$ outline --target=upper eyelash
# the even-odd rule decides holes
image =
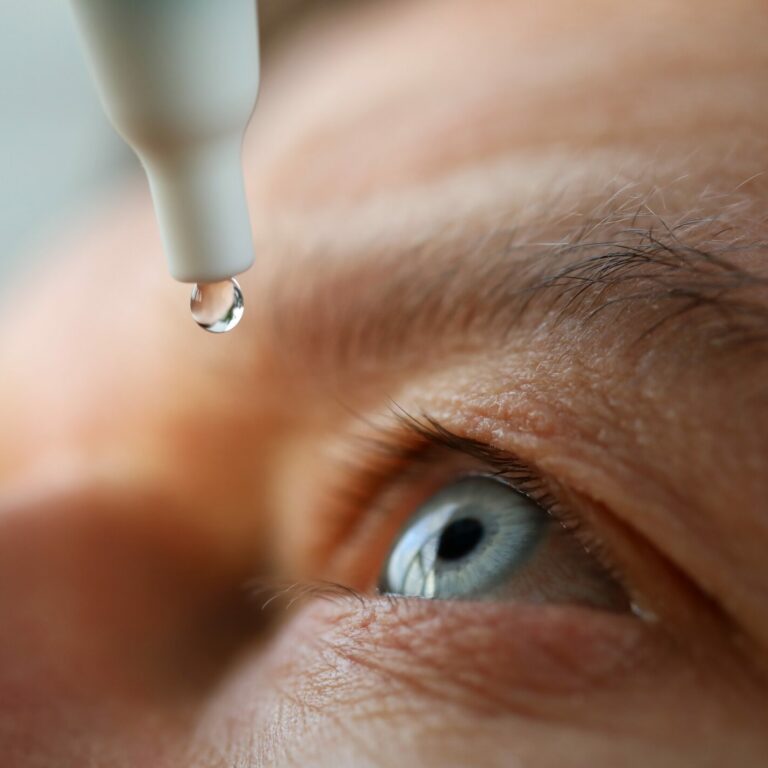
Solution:
[[[346,462],[352,482],[336,490],[350,503],[356,506],[368,506],[371,498],[377,490],[399,479],[403,479],[433,458],[430,449],[445,449],[478,460],[487,466],[489,475],[505,481],[516,491],[528,497],[570,531],[580,528],[580,520],[566,509],[552,494],[540,473],[514,455],[489,444],[454,433],[429,414],[414,415],[392,402],[390,409],[394,422],[384,425],[365,422],[376,433],[359,438],[362,451]]]
[[[431,416],[424,414],[418,419],[402,411],[398,411],[396,415],[400,421],[417,434],[421,436],[430,444],[439,446],[462,453],[485,463],[493,470],[492,475],[506,480],[518,491],[532,498],[543,506],[552,499],[543,497],[544,487],[542,479],[530,466],[511,454],[486,443],[458,435],[450,431]]]

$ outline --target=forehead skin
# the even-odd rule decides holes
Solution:
[[[113,546],[116,532],[184,560],[181,574],[201,557],[222,584],[235,583],[269,549],[288,569],[312,571],[301,559],[326,546],[304,523],[323,462],[313,463],[313,434],[332,429],[339,395],[364,407],[386,395],[447,420],[452,428],[481,440],[501,436],[580,492],[588,492],[659,547],[734,619],[760,649],[768,645],[766,545],[765,501],[766,414],[764,349],[716,359],[709,350],[683,356],[671,343],[636,359],[622,351],[637,329],[617,323],[612,335],[596,337],[589,328],[539,338],[531,327],[488,360],[479,348],[444,372],[438,362],[419,367],[430,350],[416,350],[409,361],[337,374],[319,352],[348,325],[335,306],[375,307],[374,293],[364,287],[397,273],[398,260],[415,259],[424,243],[445,243],[446,258],[485,234],[512,231],[520,242],[559,242],[585,222],[610,220],[595,232],[615,235],[611,222],[639,211],[642,225],[715,217],[745,242],[764,241],[766,204],[768,17],[759,2],[535,3],[464,0],[404,0],[364,5],[305,29],[270,64],[246,148],[247,177],[258,252],[258,265],[242,280],[248,309],[240,329],[224,339],[202,335],[186,315],[187,290],[168,281],[147,196],[138,188],[112,209],[95,213],[19,288],[0,325],[0,508],[19,543],[31,535],[23,520],[30,508],[38,519],[67,513],[103,547]],[[732,256],[741,266],[766,276],[758,248]],[[520,754],[535,759],[537,743],[516,725]],[[609,744],[592,735],[592,755],[616,762]],[[215,730],[234,685],[219,696],[209,718]],[[207,617],[206,609],[180,607],[184,627]],[[90,660],[90,646],[70,637],[72,652]],[[88,681],[93,687],[123,684],[105,673]],[[304,669],[278,649],[278,669]],[[178,721],[172,682],[161,683]],[[260,714],[280,707],[270,701],[252,705]],[[182,554],[169,530],[191,542]],[[136,725],[114,740],[139,739]],[[762,288],[750,294],[750,301],[768,303]],[[156,640],[166,655],[171,629]],[[109,583],[108,562],[95,571]],[[96,532],[88,508],[102,517]],[[370,254],[382,254],[378,273]],[[483,738],[497,738],[486,723]],[[107,497],[126,493],[119,505]],[[148,489],[132,503],[135,488]]]

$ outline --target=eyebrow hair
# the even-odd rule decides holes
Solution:
[[[273,291],[272,324],[281,348],[332,371],[399,365],[411,368],[432,357],[503,346],[520,333],[545,330],[549,334],[593,330],[607,334],[620,326],[630,330],[628,344],[635,346],[664,335],[674,341],[684,329],[721,353],[768,344],[768,274],[758,273],[748,262],[766,263],[768,243],[747,237],[743,229],[720,216],[687,216],[671,223],[641,204],[634,210],[599,210],[553,242],[535,241],[515,227],[499,227],[490,232],[424,242],[403,251],[383,250],[333,264],[313,275],[303,260],[295,269],[303,272],[301,279],[289,279],[282,271]]]
[[[635,305],[658,307],[650,323],[637,334],[638,342],[656,333],[669,323],[698,312],[703,325],[709,320],[708,330],[718,345],[764,343],[768,340],[768,305],[756,297],[756,289],[768,287],[768,278],[742,266],[734,259],[740,254],[766,254],[766,244],[761,242],[745,242],[737,238],[721,239],[726,230],[720,229],[717,238],[689,238],[688,233],[719,223],[716,218],[683,221],[672,228],[656,216],[657,226],[628,228],[620,237],[602,243],[579,239],[562,245],[562,256],[573,255],[574,261],[528,286],[525,290],[531,301],[540,300],[557,309],[556,322],[577,314],[585,322],[595,321],[608,310]]]

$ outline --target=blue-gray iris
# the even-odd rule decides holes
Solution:
[[[380,580],[380,590],[384,593],[447,599],[476,597],[500,585],[524,564],[536,547],[551,521],[550,516],[534,502],[498,479],[485,476],[473,476],[460,479],[442,488],[419,507],[397,539],[387,559]]]

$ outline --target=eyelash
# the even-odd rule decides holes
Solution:
[[[395,421],[385,425],[365,423],[375,431],[363,437],[355,445],[359,450],[344,460],[344,480],[334,490],[334,497],[350,510],[366,510],[367,514],[386,514],[392,510],[378,506],[377,501],[388,488],[407,485],[409,478],[423,474],[424,468],[434,464],[438,453],[447,451],[456,456],[463,456],[479,462],[482,466],[479,471],[505,481],[516,491],[528,497],[543,509],[554,521],[567,530],[612,578],[629,594],[630,590],[624,575],[598,534],[571,505],[564,503],[552,489],[557,483],[544,477],[542,473],[513,454],[489,444],[456,434],[426,413],[417,418],[394,404],[391,410]],[[353,528],[360,515],[352,517],[349,528]]]

